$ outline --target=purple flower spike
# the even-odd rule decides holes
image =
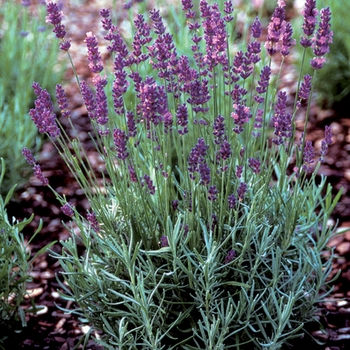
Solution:
[[[199,171],[201,178],[200,184],[201,182],[201,184],[206,186],[209,185],[210,181],[211,181],[210,170],[209,166],[205,163],[203,163],[199,165]]]
[[[311,84],[312,78],[310,75],[306,74],[301,85],[298,95],[299,99],[301,99],[308,100],[311,89]]]
[[[313,57],[315,58],[311,59],[310,64],[313,69],[317,70],[321,69],[326,61],[326,58],[324,57]]]
[[[220,146],[220,148],[217,154],[216,158],[219,160],[221,159],[225,161],[226,160],[230,157],[232,153],[231,148],[231,144],[226,140],[224,140]]]
[[[281,53],[284,57],[285,56],[289,55],[291,47],[295,45],[296,42],[293,38],[292,40],[293,29],[291,24],[287,22],[285,25],[285,31],[282,37],[282,42]]]
[[[167,236],[165,236],[163,235],[160,239],[160,246],[163,247],[168,247],[169,245]]]
[[[67,118],[70,117],[71,113],[69,109],[68,108],[68,103],[66,95],[62,87],[62,85],[58,84],[56,86],[56,96],[59,107],[63,116]]]
[[[237,255],[235,250],[231,249],[227,254],[225,260],[225,264],[229,264],[236,256]]]
[[[124,160],[128,157],[129,153],[128,153],[126,145],[127,145],[128,138],[126,134],[123,130],[118,129],[114,129],[113,135],[114,143],[116,147],[117,153],[117,157],[122,160]]]
[[[232,16],[233,10],[233,5],[231,0],[224,2],[224,11],[226,14],[227,15],[222,18],[226,21],[224,22],[230,22],[235,18]]]
[[[84,41],[86,43],[88,54],[89,67],[93,73],[100,73],[103,69],[102,61],[101,60],[101,56],[98,49],[98,42],[96,36],[93,35],[92,32],[88,32]]]
[[[63,15],[62,11],[59,11],[58,5],[54,3],[50,2],[47,5],[47,10],[48,16],[46,16],[46,21],[47,23],[51,23],[54,27],[53,32],[57,35],[55,36],[61,40],[60,47],[60,49],[64,51],[68,51],[71,45],[70,40],[64,39],[66,35],[65,27],[62,23],[61,24]]]
[[[319,28],[316,33],[315,38],[315,39],[312,46],[314,54],[318,57],[324,56],[325,54],[329,52],[329,46],[333,41],[333,33],[330,29],[330,25],[331,15],[330,9],[328,7],[326,8],[321,10],[321,20],[319,26]]]
[[[247,191],[247,184],[245,182],[241,182],[238,188],[237,193],[239,200],[241,201],[243,200],[245,195]]]
[[[260,38],[260,37],[262,33],[262,26],[260,21],[258,17],[256,17],[253,23],[251,28],[252,36],[257,39]]]
[[[260,169],[260,160],[258,159],[253,158],[249,158],[248,160],[248,164],[251,169],[252,169],[253,173],[258,174],[259,174],[261,170]]]
[[[128,169],[129,173],[130,181],[136,183],[138,181],[136,173],[133,165],[128,165]]]
[[[301,37],[300,44],[304,47],[309,47],[313,44],[310,38],[313,34],[315,30],[317,20],[316,17],[318,12],[316,8],[316,0],[306,0],[304,12],[303,10],[304,18],[304,20],[302,28],[305,35]]]
[[[66,203],[60,208],[64,214],[70,217],[73,217],[74,215],[74,211],[72,205],[70,203]]]
[[[268,26],[268,31],[267,40],[265,44],[267,51],[270,56],[274,55],[276,52],[280,51],[280,42],[284,33],[285,29],[285,8],[284,10],[285,5],[283,1],[278,1],[278,5],[275,9],[270,22]]]
[[[208,190],[208,200],[213,202],[214,201],[217,199],[217,195],[219,192],[216,186],[210,186]]]
[[[38,83],[34,82],[32,85],[34,91],[37,96],[35,103],[35,108],[30,110],[29,114],[31,118],[37,127],[40,133],[47,133],[53,138],[60,136],[60,130],[57,125],[56,120],[56,116],[53,111],[53,106],[50,95],[46,90],[42,89]]]
[[[275,129],[274,134],[277,137],[272,140],[276,145],[280,145],[285,141],[283,140],[292,137],[292,115],[286,112],[286,108],[287,96],[286,92],[280,91],[278,94],[278,101],[275,108],[275,114],[272,120],[274,124]]]
[[[110,11],[107,9],[102,9],[100,12],[100,14],[102,18],[101,22],[102,24],[103,29],[107,31],[111,29],[112,25],[112,22],[110,16]]]
[[[97,106],[96,105],[96,101],[94,95],[90,89],[85,81],[81,81],[81,91],[84,103],[86,107],[88,114],[89,118],[94,119],[96,119],[96,110]]]
[[[321,162],[324,160],[324,156],[325,156],[328,150],[330,144],[331,146],[332,142],[332,133],[331,126],[326,126],[325,129],[325,137],[321,142],[320,160]]]
[[[36,163],[36,159],[35,158],[29,149],[25,148],[22,149],[22,154],[25,158],[29,165],[33,165],[33,167]]]
[[[93,212],[89,213],[88,211],[87,215],[87,219],[89,222],[91,227],[95,232],[99,232],[100,230],[100,226],[98,221],[96,217],[96,214]]]
[[[148,175],[145,174],[143,177],[144,181],[146,184],[148,188],[150,194],[153,195],[155,194],[156,189],[151,179]]]
[[[303,160],[304,162],[302,169],[310,173],[312,170],[312,165],[310,164],[314,163],[314,159],[315,155],[314,148],[311,141],[307,141],[304,148]]]
[[[107,79],[100,76],[98,76],[94,79],[96,90],[96,119],[99,125],[104,125],[108,123],[108,107],[107,96],[105,92],[104,88],[107,84]]]
[[[179,104],[176,115],[177,120],[177,124],[183,128],[181,129],[179,129],[178,132],[181,135],[188,133],[188,127],[187,129],[188,121],[188,113],[187,106],[185,103],[180,105]]]
[[[228,204],[230,209],[233,209],[235,207],[237,200],[234,194],[232,194],[228,196]]]
[[[258,87],[256,87],[256,91],[260,94],[266,93],[269,83],[271,72],[271,68],[267,66],[265,66],[261,71],[260,77],[260,81],[258,81]]]
[[[36,164],[35,164],[33,168],[35,177],[40,181],[43,186],[47,186],[49,183],[48,179],[47,178],[43,176],[42,171],[40,165]]]

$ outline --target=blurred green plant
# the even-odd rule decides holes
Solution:
[[[0,195],[0,330],[0,349],[5,341],[26,326],[26,312],[34,313],[38,310],[32,302],[32,309],[26,309],[23,307],[24,299],[27,294],[26,284],[33,279],[30,274],[34,260],[55,242],[43,248],[32,257],[30,252],[27,248],[31,242],[40,231],[42,226],[41,221],[38,228],[29,241],[26,243],[22,231],[26,226],[32,222],[34,214],[28,219],[19,222],[14,219],[9,219],[5,208],[14,193],[16,185],[14,185],[7,194],[5,198]],[[2,182],[5,175],[5,161],[1,157],[0,184],[1,193],[3,193]]]
[[[315,149],[305,133],[296,141],[294,117],[297,110],[304,112],[306,126],[312,93],[312,76],[299,76],[297,100],[288,102],[288,94],[278,87],[284,59],[293,48],[292,29],[284,19],[284,3],[279,1],[268,29],[268,39],[264,49],[261,41],[262,27],[258,18],[238,36],[229,1],[225,5],[225,13],[216,5],[200,0],[200,9],[183,0],[184,14],[178,16],[180,45],[178,50],[158,11],[152,9],[150,16],[135,15],[131,44],[128,48],[106,9],[100,12],[113,63],[113,77],[106,78],[96,36],[88,32],[86,39],[89,66],[94,74],[92,88],[84,81],[78,81],[93,129],[91,137],[104,164],[102,173],[93,168],[78,138],[70,139],[51,112],[51,96],[37,83],[33,84],[37,105],[30,113],[41,132],[46,132],[89,200],[91,211],[80,214],[63,196],[52,189],[29,150],[22,150],[39,180],[53,190],[62,205],[61,209],[75,223],[66,226],[72,237],[62,243],[62,253],[51,253],[60,261],[63,271],[60,283],[63,298],[76,302],[80,307],[73,311],[105,335],[97,340],[108,349],[279,349],[295,337],[301,336],[306,323],[317,319],[318,303],[326,300],[331,290],[328,278],[332,268],[332,251],[328,252],[327,243],[337,225],[329,226],[329,219],[341,193],[334,198],[324,176],[317,182],[316,175],[332,139],[330,126],[326,128],[317,159]],[[64,50],[70,55],[57,5],[48,3],[49,18]],[[320,47],[326,54],[331,34],[328,27],[329,8],[323,12]],[[59,106],[71,122],[63,87],[57,84],[56,96]],[[320,54],[313,67],[321,68],[324,54]],[[271,70],[272,57],[281,67]],[[192,45],[186,52],[185,43]]]
[[[57,56],[58,50],[57,44],[53,40],[52,34],[47,30],[45,20],[45,6],[39,5],[28,7],[23,6],[17,1],[6,1],[0,0],[0,7],[0,138],[0,156],[5,159],[7,170],[2,186],[2,194],[6,194],[15,182],[19,188],[27,181],[30,170],[20,155],[22,147],[27,147],[38,150],[41,142],[40,138],[28,114],[28,109],[33,105],[34,97],[32,90],[28,88],[28,82],[35,80],[41,82],[49,91],[53,91],[54,83],[62,77],[62,69],[58,68]]]

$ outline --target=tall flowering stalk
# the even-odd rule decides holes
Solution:
[[[248,41],[230,43],[233,7],[231,1],[225,2],[223,14],[217,5],[200,0],[198,9],[190,0],[182,0],[183,28],[180,37],[189,37],[192,43],[187,55],[177,48],[176,37],[170,34],[158,10],[152,10],[149,15],[151,27],[144,16],[138,15],[134,21],[135,35],[129,51],[107,9],[100,12],[113,63],[113,75],[109,78],[103,75],[104,65],[98,50],[99,38],[88,32],[86,41],[89,64],[93,74],[93,88],[80,81],[82,95],[95,136],[93,140],[105,166],[102,175],[92,168],[78,140],[70,140],[52,114],[52,105],[46,93],[35,84],[38,98],[31,116],[39,129],[50,136],[86,194],[91,206],[89,213],[79,213],[58,194],[64,212],[75,221],[81,233],[63,244],[64,252],[55,256],[61,261],[65,280],[72,290],[61,284],[68,298],[77,301],[87,318],[96,328],[106,330],[102,343],[109,348],[155,349],[168,348],[226,348],[234,344],[244,349],[262,345],[277,350],[286,339],[297,336],[305,323],[314,317],[315,305],[327,295],[326,283],[332,261],[322,262],[320,257],[333,230],[326,225],[340,194],[332,201],[329,186],[324,197],[320,195],[325,180],[318,186],[315,182],[316,172],[332,141],[331,129],[327,126],[318,161],[312,143],[303,136],[300,145],[294,142],[295,114],[287,93],[276,86],[270,63],[272,59],[289,55],[295,44],[291,25],[286,21],[284,1],[279,1],[268,28],[265,49],[262,44],[262,25],[257,17],[252,24]],[[313,50],[323,55],[328,51],[319,44],[329,44],[328,10],[322,10],[322,19]],[[296,108],[302,109],[304,100],[310,100],[313,79],[306,74],[298,90]],[[307,1],[305,35],[312,36],[313,2]],[[58,104],[66,118],[70,118],[62,89],[57,87]],[[75,246],[78,240],[86,247],[86,257],[79,257]],[[32,166],[37,162],[25,151],[26,158]],[[292,158],[296,160],[293,172],[290,168]],[[320,39],[327,34],[326,43]]]

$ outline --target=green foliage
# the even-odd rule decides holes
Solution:
[[[341,194],[332,199],[331,188],[322,176],[320,184],[315,181],[320,162],[308,159],[310,153],[305,134],[298,145],[294,143],[294,131],[283,137],[270,126],[280,127],[275,118],[280,112],[274,107],[287,108],[279,99],[279,73],[273,73],[262,101],[258,102],[256,88],[262,68],[272,64],[264,50],[248,78],[238,78],[238,87],[248,90],[242,95],[244,111],[252,113],[242,124],[242,131],[237,131],[239,102],[232,100],[231,90],[238,88],[225,81],[225,70],[218,64],[207,74],[209,99],[200,107],[208,107],[208,111],[198,111],[191,98],[198,97],[185,87],[193,81],[204,84],[204,77],[192,75],[187,81],[177,75],[179,85],[171,86],[172,78],[159,77],[159,69],[150,69],[148,61],[125,68],[127,73],[138,72],[142,80],[137,87],[129,76],[128,90],[123,96],[124,109],[117,111],[112,106],[112,90],[114,77],[110,77],[106,90],[110,103],[107,124],[100,125],[97,118],[91,120],[94,132],[91,136],[104,165],[102,174],[96,174],[78,139],[70,140],[63,130],[53,142],[88,198],[91,208],[90,214],[66,211],[78,228],[68,225],[72,238],[62,242],[62,254],[52,253],[60,262],[63,269],[61,284],[62,297],[76,302],[79,306],[75,312],[105,334],[98,341],[108,349],[279,349],[294,337],[300,336],[306,323],[316,318],[318,301],[324,301],[330,290],[327,279],[332,268],[332,252],[329,259],[322,258],[327,243],[335,228],[328,225],[330,216]],[[228,73],[232,65],[232,56],[251,40],[246,29],[242,34],[228,38]],[[132,129],[127,122],[127,111],[134,113],[137,134],[118,140],[116,131],[128,133]],[[187,19],[179,14],[179,36],[186,45],[191,34],[186,25]],[[188,132],[183,132],[177,113],[181,104],[188,107]],[[157,122],[148,119],[162,102],[161,91],[166,91],[166,109]],[[203,67],[190,55],[189,61],[192,68],[199,73]],[[232,153],[224,158],[219,156],[226,141]],[[232,22],[227,24],[227,33],[238,33]],[[95,99],[101,112],[104,104],[101,94]],[[193,170],[190,163],[198,156],[200,164]],[[202,166],[208,170],[210,179],[205,183]],[[62,205],[69,206],[64,197],[55,193]],[[223,116],[223,129],[217,127],[218,116]],[[103,72],[93,77],[96,85],[103,77]],[[317,164],[310,174],[306,171],[312,162]],[[198,50],[205,55],[204,39]],[[169,113],[172,117],[169,129],[166,124]],[[179,51],[190,53],[180,44]],[[259,170],[252,165],[252,160],[259,164]],[[282,137],[283,141],[272,143],[276,138]],[[196,33],[203,36],[202,26]],[[199,97],[206,98],[206,93],[202,91]],[[282,72],[283,58],[278,71]]]
[[[34,258],[30,258],[30,252],[27,252],[27,245],[21,232],[34,218],[34,214],[29,218],[21,222],[17,222],[8,218],[5,207],[10,200],[12,196],[16,186],[13,186],[5,198],[0,195],[0,327],[1,331],[0,336],[0,349],[2,343],[14,332],[20,331],[22,327],[26,326],[25,310],[23,306],[24,299],[27,293],[26,288],[26,283],[32,280],[30,273]],[[5,173],[5,162],[1,157],[0,190]],[[32,238],[41,230],[41,224]]]
[[[28,82],[38,81],[51,92],[55,82],[63,76],[57,69],[57,60],[58,44],[53,40],[53,35],[45,28],[45,7],[37,4],[35,8],[24,7],[18,1],[6,1],[0,0],[0,65],[1,69],[0,80],[0,156],[5,159],[7,170],[2,186],[2,195],[6,194],[15,182],[19,187],[27,181],[30,170],[20,153],[23,147],[40,149],[40,139],[27,111],[33,105],[34,95]]]

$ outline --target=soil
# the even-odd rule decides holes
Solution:
[[[31,299],[43,309],[35,315],[27,314],[28,323],[21,333],[14,335],[5,346],[5,350],[18,349],[47,349],[51,350],[82,349],[82,345],[78,345],[88,328],[83,327],[78,315],[63,313],[59,307],[74,310],[74,306],[71,302],[63,300],[57,292],[61,289],[56,278],[60,271],[59,263],[48,253],[40,256],[35,262],[32,274],[33,280],[27,285],[29,297],[27,301],[28,307]],[[323,345],[318,345],[306,336],[302,339],[293,341],[293,348],[326,349],[350,349],[350,229],[334,237],[328,245],[334,248],[337,255],[333,265],[333,275],[340,269],[340,276],[333,284],[334,288],[327,302],[320,305],[319,320],[325,331],[320,332],[318,324],[309,324],[309,332]],[[330,147],[329,152],[319,172],[326,175],[335,192],[343,187],[343,195],[332,216],[333,222],[339,221],[339,231],[350,226],[350,156],[350,121],[347,116],[348,106],[344,105],[332,110],[324,110],[313,104],[308,127],[308,133],[310,140],[319,145],[322,138],[325,125],[332,125],[334,142]],[[29,246],[33,254],[52,241],[66,240],[70,235],[61,222],[68,223],[67,217],[62,213],[59,202],[48,188],[42,186],[33,176],[26,187],[19,190],[14,200],[7,207],[9,217],[14,217],[20,220],[35,213],[34,221],[24,231],[25,236],[29,239],[38,226],[40,218],[44,224],[42,230]],[[103,7],[105,1],[94,1],[82,2],[64,2],[70,25],[66,27],[73,43],[71,51],[79,77],[86,80],[91,77],[85,58],[85,52],[81,52],[86,32],[99,28],[99,9]],[[79,187],[54,148],[49,142],[45,142],[39,157],[44,174],[49,180],[51,186],[58,192],[65,195],[80,212],[85,212],[90,207]],[[72,120],[77,129],[85,150],[93,163],[98,166],[98,156],[88,136],[89,121],[82,103],[71,69],[67,68],[65,79],[68,97],[72,114]],[[85,348],[91,350],[104,349],[89,339]],[[60,252],[60,244],[56,243],[51,249],[56,252]],[[61,118],[62,122],[70,133],[69,125]]]

